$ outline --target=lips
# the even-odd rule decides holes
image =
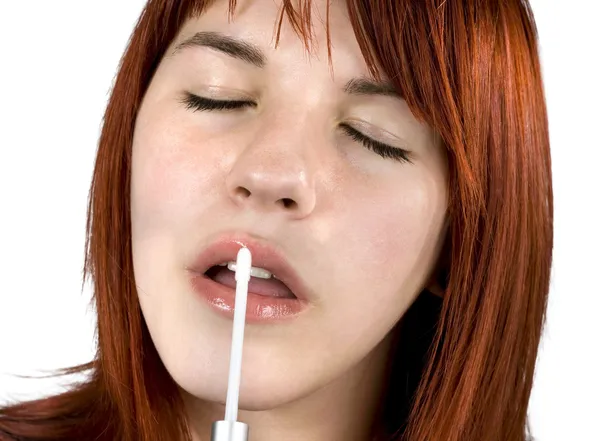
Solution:
[[[301,279],[288,262],[284,255],[271,245],[245,236],[234,236],[222,237],[204,249],[187,269],[196,277],[200,275],[208,277],[215,272],[215,267],[226,262],[235,261],[240,247],[245,246],[252,252],[252,266],[262,268],[270,272],[279,282],[274,281],[273,285],[280,283],[289,289],[294,296],[288,296],[305,302],[309,300],[309,293]],[[255,294],[270,296],[269,290],[256,288]],[[255,279],[256,286],[260,287],[265,279]],[[252,280],[249,286],[249,294],[252,293]],[[273,289],[272,296],[277,297]]]

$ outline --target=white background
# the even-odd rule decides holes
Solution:
[[[144,0],[107,0],[92,2],[78,0],[10,2],[1,0],[0,11],[0,403],[9,398],[26,398],[58,392],[62,383],[55,380],[22,380],[8,374],[36,375],[43,371],[90,361],[94,354],[94,316],[89,308],[90,286],[81,289],[86,204],[100,124],[117,65]],[[600,289],[597,277],[600,272],[600,64],[600,1],[532,0],[539,30],[550,123],[555,195],[555,251],[547,326],[543,339],[530,406],[530,418],[534,436],[541,441],[600,440]]]

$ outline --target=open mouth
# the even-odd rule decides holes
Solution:
[[[269,297],[297,299],[297,298],[287,285],[280,280],[274,275],[265,269],[256,267],[252,267],[250,280],[248,286],[248,293]],[[226,286],[235,290],[236,285],[235,276],[235,261],[212,266],[204,273],[206,277],[222,285]]]

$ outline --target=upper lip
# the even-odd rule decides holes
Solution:
[[[284,255],[266,241],[260,241],[245,235],[236,234],[221,237],[209,245],[198,255],[187,269],[195,273],[203,274],[212,267],[219,264],[236,260],[239,249],[244,246],[250,250],[252,257],[252,266],[262,268],[270,272],[287,286],[298,299],[309,300],[309,293],[303,281],[288,262]]]

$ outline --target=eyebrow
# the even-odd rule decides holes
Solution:
[[[212,32],[205,31],[198,32],[176,46],[170,55],[173,56],[185,48],[194,47],[203,47],[210,48],[252,65],[259,68],[264,68],[267,63],[267,58],[265,54],[258,46],[243,40],[217,32]],[[379,82],[363,76],[349,80],[344,86],[343,91],[348,94],[355,95],[378,95],[389,96],[402,99],[403,97],[391,83],[386,81]]]

